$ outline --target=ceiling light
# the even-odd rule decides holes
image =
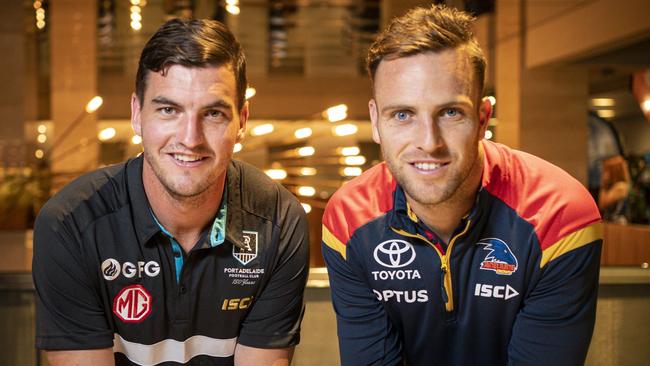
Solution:
[[[649,112],[650,112],[650,99],[647,99],[642,102],[641,107],[646,113]]]
[[[316,192],[314,187],[310,186],[299,186],[297,189],[297,191],[298,195],[302,196],[306,196],[309,197],[314,196]]]
[[[311,146],[306,146],[304,147],[298,148],[297,151],[298,155],[304,157],[314,155],[315,151],[315,148]]]
[[[226,9],[230,14],[236,15],[240,14],[240,8],[236,5],[228,5],[227,4]]]
[[[348,165],[361,165],[365,164],[366,160],[365,156],[360,155],[356,155],[358,156],[348,156],[341,159],[343,164]]]
[[[44,155],[44,151],[40,149],[37,149],[34,154],[37,159],[42,159]]]
[[[100,108],[103,103],[103,98],[99,96],[95,96],[88,102],[85,108],[86,112],[90,114],[91,113],[95,112],[98,108]]]
[[[142,27],[142,26],[141,22],[137,21],[131,21],[130,24],[131,28],[136,31],[141,29]]]
[[[236,153],[242,150],[243,147],[241,143],[237,143],[234,145],[233,152]]]
[[[256,89],[252,87],[248,87],[245,92],[245,99],[247,100],[251,98],[256,95]]]
[[[281,180],[286,178],[287,176],[287,172],[283,169],[267,169],[269,170],[265,170],[265,173],[271,178],[275,180]]]
[[[597,110],[597,113],[599,117],[604,118],[613,118],[615,115],[615,111],[610,109],[605,109],[603,110]]]
[[[47,131],[47,126],[43,124],[42,124],[37,127],[37,131],[38,133],[43,134]]]
[[[352,146],[348,147],[343,147],[339,150],[341,155],[345,156],[349,156],[358,155],[360,152],[360,148],[356,146]]]
[[[362,169],[358,167],[346,167],[342,169],[341,170],[341,174],[344,176],[358,176],[362,174]]]
[[[492,106],[496,105],[496,98],[493,96],[488,96],[487,98]]]
[[[46,135],[41,133],[37,137],[37,141],[42,144],[43,142],[44,144],[47,140],[47,136]]]
[[[356,125],[352,124],[343,124],[337,126],[333,128],[333,134],[337,136],[345,136],[354,134],[358,131],[358,127]]]
[[[313,176],[317,174],[317,169],[312,167],[304,167],[300,168],[299,174],[303,176]]]
[[[306,213],[310,213],[312,209],[311,205],[310,205],[306,203],[301,203],[301,204],[303,208]]]
[[[110,127],[104,129],[99,132],[98,136],[99,140],[104,141],[110,140],[111,139],[116,136],[116,132],[115,128]]]
[[[305,128],[301,128],[297,130],[294,132],[294,136],[299,139],[305,138],[311,136],[313,132],[311,128],[307,127]]]
[[[138,145],[142,143],[142,137],[138,135],[134,135],[131,139],[131,143],[134,145]]]
[[[347,116],[347,112],[348,108],[347,105],[343,104],[339,104],[339,105],[334,106],[327,109],[324,114],[329,121],[331,122],[335,122],[343,120],[348,117]]]
[[[267,134],[273,132],[274,128],[273,124],[267,123],[265,124],[259,125],[254,127],[251,132],[251,135],[255,136],[259,136]]]
[[[493,136],[493,135],[492,131],[488,130],[486,130],[484,136],[485,139],[491,140]]]
[[[593,98],[592,97],[591,102],[594,107],[611,107],[615,105],[615,100],[612,98]]]

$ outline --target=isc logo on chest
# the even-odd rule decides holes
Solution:
[[[118,295],[114,298],[113,307],[113,312],[118,318],[127,323],[141,322],[151,313],[152,305],[152,297],[142,285],[131,285],[122,289]]]
[[[248,308],[251,304],[253,299],[253,296],[249,297],[237,298],[228,299],[224,299],[222,306],[222,310],[233,310],[244,309]]]

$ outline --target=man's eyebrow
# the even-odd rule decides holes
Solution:
[[[223,108],[228,109],[232,109],[232,104],[227,102],[223,100],[219,100],[201,107],[201,109]],[[159,96],[152,99],[151,102],[154,104],[163,105],[167,105],[177,107],[181,107],[180,103],[175,102],[165,97]]]
[[[150,101],[154,104],[163,105],[169,105],[177,107],[181,106],[179,104],[165,97],[159,96],[154,98]]]
[[[222,100],[218,100],[218,101],[208,104],[202,107],[202,109],[206,109],[219,108],[231,109],[232,108],[232,104],[227,102],[227,101]]]
[[[390,111],[403,110],[412,110],[413,108],[412,106],[404,105],[387,105],[382,108],[381,111],[382,114]]]

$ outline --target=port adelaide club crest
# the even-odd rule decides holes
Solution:
[[[233,246],[233,257],[239,261],[242,265],[246,265],[256,258],[258,254],[258,232],[252,231],[243,231],[242,233],[243,241],[242,239],[243,247]]]

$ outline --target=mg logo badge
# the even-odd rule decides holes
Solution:
[[[242,231],[243,239],[243,247],[233,246],[233,256],[243,265],[247,264],[257,257],[258,249],[258,232],[250,231]]]
[[[114,300],[113,309],[114,314],[122,321],[128,323],[135,323],[143,321],[151,312],[152,306],[152,300],[151,296],[143,286],[139,285],[133,285],[123,288]]]
[[[375,249],[373,254],[375,261],[385,267],[392,268],[399,268],[404,267],[410,264],[415,260],[416,254],[412,244],[403,240],[389,240],[380,243]]]

